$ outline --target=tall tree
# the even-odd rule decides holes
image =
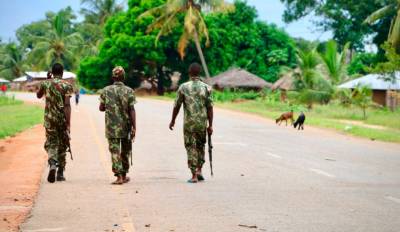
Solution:
[[[18,77],[22,76],[24,72],[27,68],[28,67],[24,62],[24,58],[25,54],[24,50],[20,47],[18,47],[16,43],[10,43],[5,45],[0,48],[0,76],[4,77],[7,79],[11,80]]]
[[[393,2],[372,13],[365,21],[366,23],[371,24],[377,23],[377,22],[386,18],[392,18],[391,21],[391,26],[388,35],[388,42],[395,48],[397,53],[400,54],[400,0],[397,0],[397,2]]]
[[[159,28],[159,32],[156,38],[156,44],[161,36],[171,33],[179,24],[179,17],[184,14],[183,27],[183,31],[178,43],[178,50],[181,57],[183,59],[185,55],[185,51],[190,41],[194,41],[203,67],[207,78],[211,78],[209,72],[200,43],[202,38],[206,38],[206,45],[209,46],[209,36],[207,27],[202,14],[202,7],[207,9],[208,12],[220,11],[226,9],[229,5],[223,0],[167,0],[166,3],[152,9],[141,15],[143,17],[151,15],[157,17],[154,21],[148,28],[148,33]]]
[[[104,25],[108,18],[109,18],[115,14],[120,12],[124,9],[122,4],[118,4],[118,0],[81,0],[81,5],[86,6],[86,8],[82,8],[81,10],[81,14],[83,14],[85,18],[85,22],[88,23],[100,25]]]
[[[391,16],[385,17],[371,27],[363,23],[368,16],[375,11],[391,3],[394,3],[398,0],[375,0],[373,1],[365,0],[286,0],[281,0],[281,2],[285,3],[286,9],[283,16],[284,21],[288,23],[295,21],[308,15],[314,15],[319,16],[319,20],[314,21],[319,28],[324,31],[333,31],[334,39],[343,47],[347,42],[351,42],[351,47],[359,50],[363,50],[364,46],[363,42],[368,35],[373,35],[373,41],[380,49],[380,45],[384,43],[390,28]]]
[[[342,82],[346,78],[347,74],[347,69],[346,61],[348,49],[350,45],[351,44],[347,43],[346,44],[343,49],[340,53],[336,42],[332,40],[326,43],[325,52],[319,53],[328,76],[333,84],[336,85]]]
[[[71,31],[70,25],[71,24],[64,12],[59,12],[54,18],[51,25],[51,30],[46,33],[45,35],[36,37],[35,40],[35,44],[33,49],[29,55],[29,59],[33,64],[43,68],[47,68],[52,64],[56,62],[60,62],[64,65],[66,69],[72,70],[76,67],[80,52],[82,51],[83,40],[79,33],[74,32],[70,34],[66,32]]]
[[[333,93],[333,88],[329,81],[324,78],[320,70],[320,57],[315,49],[309,51],[303,51],[299,50],[297,56],[298,62],[298,66],[301,72],[295,72],[295,85],[300,94],[298,99],[303,103],[307,104],[309,109],[312,108],[314,103],[325,103],[329,102],[331,97]]]

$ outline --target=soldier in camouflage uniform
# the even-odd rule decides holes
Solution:
[[[72,85],[62,80],[63,70],[63,65],[57,63],[52,66],[52,71],[48,73],[48,79],[42,82],[37,93],[38,98],[45,96],[46,103],[45,106],[44,125],[46,132],[46,141],[44,147],[48,154],[48,161],[50,168],[47,180],[51,183],[54,183],[56,179],[59,181],[65,181],[64,173],[66,162],[66,154],[69,144],[70,122],[71,111],[70,102],[70,98],[73,92],[73,88]],[[58,168],[57,173],[57,178],[56,175],[56,169]]]
[[[132,141],[135,135],[136,129],[136,118],[134,105],[136,102],[134,92],[131,88],[124,85],[123,83],[125,76],[125,72],[123,68],[118,66],[113,69],[112,74],[113,84],[104,88],[101,93],[100,98],[100,105],[99,107],[100,111],[105,111],[106,137],[108,140],[109,148],[112,158],[112,170],[117,178],[118,179],[111,184],[121,184],[129,182],[130,178],[126,176],[129,170],[129,158],[132,154]]]
[[[194,62],[189,68],[189,73],[191,80],[181,85],[178,90],[171,121],[169,127],[172,131],[175,124],[175,120],[179,112],[181,106],[183,103],[184,111],[184,142],[188,158],[188,166],[192,174],[192,178],[187,182],[192,183],[205,180],[202,174],[202,167],[205,162],[205,153],[206,133],[212,134],[213,130],[212,124],[213,122],[213,107],[211,91],[211,87],[201,81],[199,76],[201,72],[201,66]],[[208,122],[208,128],[207,125],[207,120]]]

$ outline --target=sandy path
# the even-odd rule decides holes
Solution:
[[[19,225],[23,222],[30,211],[39,188],[40,180],[46,160],[47,156],[43,148],[43,136],[44,132],[43,127],[38,125],[17,135],[17,136],[0,140],[0,181],[1,185],[0,190],[0,231],[18,231]]]

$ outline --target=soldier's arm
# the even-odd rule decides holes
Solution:
[[[67,128],[69,132],[70,130],[71,113],[70,99],[70,96],[65,96],[64,103],[64,113],[66,118]]]
[[[169,125],[169,129],[172,130],[173,130],[175,123],[176,118],[179,113],[181,105],[182,105],[184,96],[181,91],[181,87],[177,92],[177,97],[174,106],[172,114],[172,118],[170,123]]]
[[[101,91],[100,98],[99,111],[104,112],[106,109],[105,105],[104,101],[105,103],[105,98],[104,93],[105,92]]]
[[[44,91],[43,84],[41,84],[37,93],[36,94],[37,98],[39,98],[39,99],[43,97],[44,93]]]
[[[135,109],[134,107],[130,107],[130,118],[132,126],[133,133],[135,134],[136,130],[136,114]]]

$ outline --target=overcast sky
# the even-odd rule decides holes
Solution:
[[[33,21],[39,20],[44,18],[45,12],[50,11],[57,11],[68,6],[72,7],[77,14],[80,8],[80,0],[0,0],[0,37],[4,41],[15,39],[15,32],[17,28],[24,24],[27,24]],[[324,40],[330,37],[331,33],[325,33],[315,30],[315,28],[308,18],[299,21],[291,24],[287,25],[282,21],[282,16],[284,9],[284,5],[278,0],[248,0],[249,4],[254,6],[258,9],[259,18],[270,23],[274,23],[283,28],[291,35],[295,37],[302,37],[306,39],[313,40],[317,39]]]

